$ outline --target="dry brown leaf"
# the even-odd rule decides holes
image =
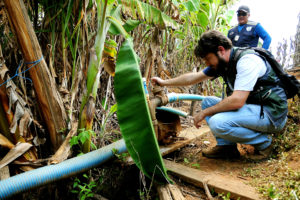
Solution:
[[[44,144],[46,142],[46,138],[39,138],[37,135],[35,138],[34,136],[33,142],[35,146],[39,146]]]
[[[14,144],[7,139],[4,135],[0,134],[0,144],[3,148],[4,147],[11,149],[14,147]]]
[[[67,159],[69,156],[71,152],[70,142],[69,144],[69,142],[72,137],[77,133],[77,129],[78,123],[76,122],[72,124],[72,128],[70,132],[68,134],[65,140],[58,150],[56,152],[49,160],[49,164],[56,164],[61,162]]]
[[[115,73],[115,66],[114,59],[110,57],[106,57],[104,60],[104,63],[103,63],[105,71],[110,74],[110,75],[114,77]]]
[[[30,166],[21,166],[19,169],[25,172],[28,171],[36,169]]]
[[[9,71],[5,64],[0,63],[0,78],[4,80],[6,73]]]
[[[0,169],[5,166],[12,162],[19,157],[29,150],[32,146],[31,144],[27,143],[17,143],[6,155],[0,162]]]
[[[25,113],[23,109],[20,105],[21,104],[17,104],[16,109],[14,115],[13,121],[10,127],[10,131],[11,133],[15,133],[17,129],[18,123],[18,121],[22,118]]]
[[[20,121],[19,126],[19,130],[20,136],[22,136],[28,139],[30,138],[26,137],[29,135],[27,135],[28,131],[28,128],[30,125],[32,121],[32,119],[30,117],[29,113],[25,111],[25,112]],[[28,136],[31,137],[33,136]]]

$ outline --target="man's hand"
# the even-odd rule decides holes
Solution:
[[[199,112],[201,113],[197,113],[196,116],[195,114],[193,118],[195,127],[197,128],[201,127],[201,121],[203,121],[205,119],[206,115],[204,111]]]
[[[150,79],[152,80],[151,81],[153,85],[157,84],[161,86],[164,86],[164,82],[166,81],[158,77],[154,77]]]
[[[215,105],[210,107],[203,110],[199,113],[194,116],[194,124],[196,128],[199,128],[201,126],[200,122],[207,116],[211,116],[217,113],[231,111],[236,110],[242,108],[245,104],[248,97],[250,93],[249,91],[243,91],[235,90],[231,96],[227,97]]]

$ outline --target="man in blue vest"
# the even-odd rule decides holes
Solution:
[[[230,40],[223,34],[214,30],[203,33],[195,50],[196,56],[202,58],[208,67],[199,72],[193,73],[188,73],[172,79],[164,80],[157,77],[152,78],[152,82],[164,86],[185,86],[197,83],[220,76],[224,79],[227,84],[226,90],[227,96],[223,99],[216,97],[206,97],[202,103],[202,111],[194,116],[194,123],[197,128],[201,126],[201,122],[205,119],[217,141],[217,146],[202,152],[205,157],[212,158],[236,158],[240,156],[239,152],[237,149],[237,143],[244,144],[249,144],[255,146],[255,154],[249,156],[250,159],[257,160],[269,158],[272,151],[272,135],[281,131],[286,123],[287,117],[287,98],[283,88],[278,85],[279,80],[268,62],[258,55],[252,50],[241,54],[235,62],[234,60],[238,47],[233,47]]]
[[[233,46],[240,47],[257,47],[259,39],[260,37],[263,41],[263,45],[261,46],[265,49],[268,49],[270,45],[271,41],[271,37],[270,36],[261,25],[262,24],[255,22],[251,21],[247,21],[250,15],[250,10],[248,6],[243,5],[238,8],[237,13],[238,21],[238,25],[231,29],[229,31],[227,36],[229,37],[232,42]]]

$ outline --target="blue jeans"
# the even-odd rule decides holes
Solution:
[[[266,113],[264,113],[264,117],[262,120],[260,117],[260,105],[249,104],[245,104],[242,108],[232,111],[218,113],[214,115],[205,118],[207,123],[215,137],[217,141],[217,145],[233,145],[237,143],[246,144],[250,144],[254,146],[257,150],[262,150],[266,148],[271,144],[272,140],[271,133],[277,133],[282,130],[285,124],[286,120],[282,123],[280,127],[273,126]],[[206,97],[202,102],[202,108],[203,110],[216,104],[221,101],[221,98],[215,97]]]

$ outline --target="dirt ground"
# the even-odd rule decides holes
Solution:
[[[300,155],[298,147],[287,152],[283,152],[279,155],[275,155],[275,151],[272,158],[266,161],[256,162],[250,161],[242,158],[233,160],[223,159],[209,159],[202,156],[202,150],[216,145],[216,141],[213,135],[210,132],[203,135],[186,146],[165,157],[167,159],[186,166],[208,172],[224,175],[230,175],[233,179],[242,180],[248,184],[256,188],[257,192],[261,194],[263,199],[298,199],[300,182]],[[179,178],[172,176],[173,180],[180,186],[182,192],[186,199],[190,200],[203,199],[208,199],[203,189],[195,187],[180,180]],[[201,129],[196,129],[193,125],[191,119],[182,119],[182,123],[183,131],[190,133],[200,131]],[[238,148],[242,156],[243,155],[253,153],[254,148],[249,145],[242,145],[238,144]],[[226,194],[220,195],[211,193],[217,199],[226,199]],[[180,109],[183,110],[188,111],[189,107],[188,103]],[[198,104],[195,111],[199,110]],[[205,121],[202,126],[206,126]]]

